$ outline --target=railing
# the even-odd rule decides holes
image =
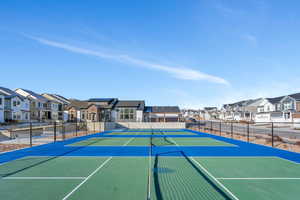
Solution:
[[[188,123],[186,128],[190,129],[208,133],[230,138],[244,141],[259,144],[296,152],[300,152],[300,123],[293,122],[261,122],[257,123],[243,122],[244,123],[231,121],[232,122],[220,121],[201,121],[194,123]]]

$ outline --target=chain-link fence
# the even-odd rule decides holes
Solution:
[[[204,132],[221,136],[253,143],[269,146],[291,151],[300,152],[300,123],[292,122],[261,122],[257,123],[243,122],[238,122],[230,121],[232,122],[220,121],[201,121],[194,123],[188,123],[187,126],[188,129]]]
[[[100,132],[103,131],[103,127],[102,127],[100,122],[49,122],[47,123],[29,123],[10,125],[5,125],[0,126],[0,152],[5,152],[13,150],[18,149],[55,142],[62,141],[72,138]]]

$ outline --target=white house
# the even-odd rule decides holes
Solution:
[[[130,100],[119,100],[115,105],[113,110],[111,112],[112,121],[119,122],[140,122],[144,121],[144,114],[145,102],[141,100],[134,101]]]
[[[47,112],[52,109],[48,107],[48,100],[44,97],[32,91],[19,88],[20,89],[16,89],[15,92],[24,97],[29,99],[30,101],[30,112],[31,116],[30,116],[32,120],[40,121],[46,119],[48,119],[49,114]]]
[[[3,123],[4,121],[4,94],[0,92],[0,123]]]
[[[257,109],[257,113],[255,118],[255,122],[292,122],[293,120],[293,116],[292,118],[293,113],[300,112],[298,111],[297,110],[298,95],[300,98],[300,95],[295,94],[293,95],[283,96],[272,98],[266,98],[262,104]]]
[[[25,122],[30,120],[30,103],[29,99],[26,98],[7,88],[1,87],[0,88],[0,92],[5,95],[4,96],[4,120],[7,121],[14,121]]]

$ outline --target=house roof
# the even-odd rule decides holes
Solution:
[[[66,98],[60,95],[56,94],[52,94],[50,95],[56,98],[56,99],[61,101],[62,102],[64,103],[62,104],[70,104],[70,103],[69,99]]]
[[[14,91],[4,87],[0,87],[0,91],[5,97],[6,98],[12,98],[17,96],[18,97],[23,101],[25,98],[19,94]]]
[[[148,112],[163,113],[180,113],[180,110],[178,106],[148,106],[150,107],[146,107],[145,111]]]
[[[214,110],[218,108],[216,107],[204,107],[204,110],[210,111],[208,110]]]
[[[139,110],[144,110],[145,106],[145,101],[141,100],[121,100],[123,101],[118,101],[115,106],[116,107],[134,107],[138,109]]]
[[[115,100],[118,100],[115,98],[91,98],[87,101],[90,102],[108,102],[109,103]]]
[[[36,93],[30,90],[20,88],[20,90],[22,90],[26,92],[30,95],[41,101],[48,101],[48,99],[39,94]]]
[[[66,104],[66,105],[70,104],[70,101],[67,99],[61,96],[55,94],[51,94],[45,93],[41,95],[48,99],[52,101],[54,101],[61,104]]]
[[[70,100],[70,103],[67,108],[70,109],[68,108],[74,107],[78,109],[85,109],[89,107],[89,103],[85,101],[74,100]]]
[[[270,98],[266,98],[271,104],[275,104],[280,102],[285,96],[279,96],[281,97]]]
[[[300,93],[294,93],[296,94],[287,95],[293,98],[298,101],[300,101]]]

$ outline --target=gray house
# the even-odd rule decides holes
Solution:
[[[145,121],[152,122],[179,122],[180,120],[181,114],[180,110],[178,106],[149,106],[145,108]]]

